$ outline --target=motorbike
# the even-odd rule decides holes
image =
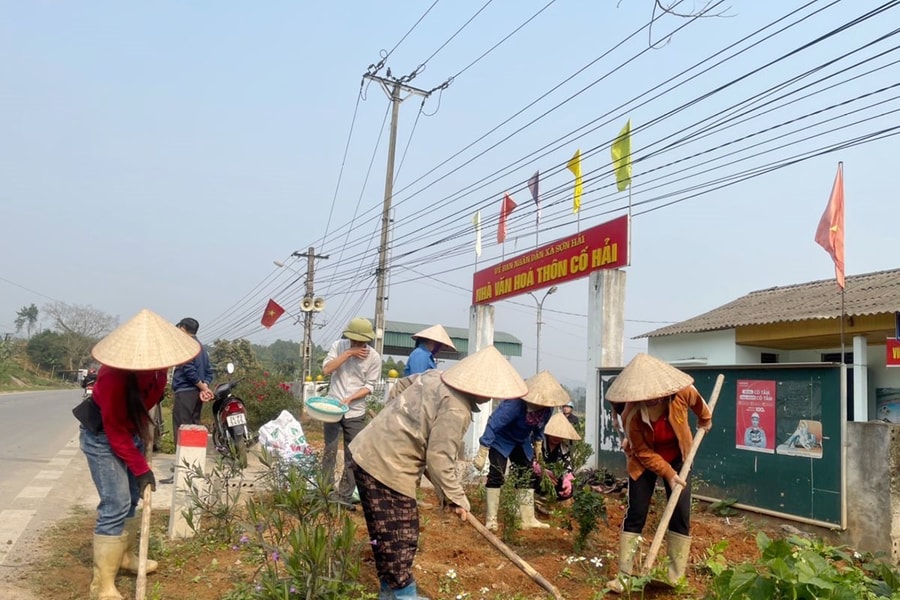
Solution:
[[[89,372],[82,381],[81,385],[83,389],[83,394],[82,398],[85,399],[92,396],[94,385],[97,379],[97,375],[96,372]]]
[[[218,451],[224,456],[231,459],[241,468],[245,468],[247,464],[247,452],[249,447],[255,441],[251,435],[247,422],[247,414],[243,400],[232,394],[240,380],[234,380],[216,385],[214,392],[213,415],[213,441]],[[234,366],[231,362],[226,367],[229,374],[234,373]]]

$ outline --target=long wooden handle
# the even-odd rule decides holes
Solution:
[[[141,526],[138,559],[138,568],[135,586],[135,600],[145,600],[147,583],[147,563],[148,559],[151,517],[152,490],[150,486],[146,486],[143,492],[142,505]],[[152,462],[153,432],[151,427],[151,432],[150,437],[145,448],[145,455],[148,465],[152,468]]]
[[[645,575],[649,574],[661,547],[663,539],[683,489],[683,485],[675,484],[671,492],[668,502],[662,515],[656,532],[644,562],[641,573]],[[684,461],[679,475],[681,479],[686,481],[696,454],[701,443],[707,433],[705,429],[699,429],[695,436],[688,454]],[[711,415],[714,410],[724,382],[724,374],[718,374],[710,401],[708,404]]]
[[[467,512],[467,520],[473,527],[505,556],[525,573],[534,581],[551,594],[555,600],[564,600],[557,588],[514,552],[496,536],[482,524],[469,512]]]

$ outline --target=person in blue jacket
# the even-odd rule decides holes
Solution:
[[[455,347],[445,329],[439,323],[410,336],[416,341],[416,347],[411,353],[403,373],[405,377],[436,368],[435,357],[445,346],[455,351]]]
[[[529,391],[522,398],[502,400],[489,418],[484,432],[479,440],[480,448],[473,461],[474,466],[481,471],[488,462],[489,468],[486,483],[486,528],[496,530],[498,526],[497,517],[499,505],[500,489],[505,480],[505,473],[510,460],[520,486],[518,493],[522,529],[550,527],[534,518],[534,492],[531,481],[532,463],[536,456],[541,456],[543,431],[555,407],[564,406],[571,398],[549,371],[544,371],[525,381]]]

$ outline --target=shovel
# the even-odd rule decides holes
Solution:
[[[496,536],[481,523],[469,512],[467,512],[467,520],[472,526],[507,558],[539,585],[551,594],[555,600],[564,600],[557,588],[514,552]]]
[[[661,547],[663,539],[683,488],[680,484],[676,484],[673,488],[654,537],[642,567],[642,574],[647,575],[651,570]],[[694,437],[692,445],[679,473],[681,479],[686,480],[699,447],[707,431],[701,428]],[[714,410],[724,381],[724,374],[719,374],[716,380],[710,401],[708,404],[711,415]]]

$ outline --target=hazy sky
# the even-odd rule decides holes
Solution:
[[[400,108],[388,319],[467,327],[474,262],[471,214],[481,208],[485,243],[480,268],[535,246],[535,212],[523,183],[539,168],[544,206],[540,242],[548,242],[624,214],[629,194],[615,192],[607,146],[628,118],[632,119],[634,165],[632,259],[627,271],[626,359],[646,346],[631,337],[708,310],[756,289],[833,277],[833,262],[812,240],[840,159],[845,162],[847,274],[893,269],[900,146],[895,136],[794,162],[847,142],[896,133],[900,73],[897,34],[877,42],[900,22],[900,8],[892,7],[854,25],[882,2],[767,2],[736,0],[712,8],[722,16],[694,20],[658,14],[651,31],[652,1],[439,1],[385,61],[395,77],[427,64],[409,84],[428,91],[458,74],[449,86],[426,100],[411,96]],[[12,331],[16,309],[53,300],[92,306],[125,320],[145,306],[172,320],[191,315],[201,321],[200,339],[245,337],[259,343],[301,338],[302,328],[287,314],[268,332],[258,325],[266,301],[271,296],[296,316],[306,262],[290,256],[312,245],[330,257],[317,264],[316,293],[328,301],[314,339],[324,345],[335,339],[351,316],[374,314],[374,275],[385,179],[387,95],[375,84],[361,87],[361,75],[408,32],[433,1],[333,3],[300,2],[0,2],[0,333]],[[564,285],[544,303],[542,364],[568,383],[585,380],[586,279]],[[513,362],[525,377],[534,373],[535,300],[526,296],[496,304],[496,328],[521,338],[525,355]],[[586,180],[580,220],[571,211],[572,176],[561,167],[580,148]],[[517,200],[504,250],[495,240],[500,201],[506,190]],[[470,64],[533,16],[532,20],[480,60]],[[687,13],[701,4],[681,1],[674,10]]]

